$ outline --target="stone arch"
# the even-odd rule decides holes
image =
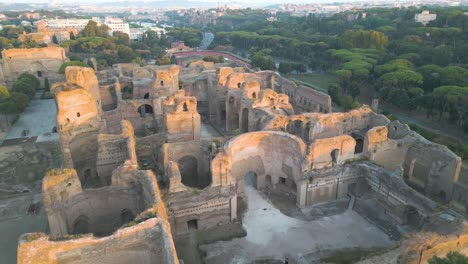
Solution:
[[[287,178],[297,184],[304,172],[303,163],[306,147],[303,141],[298,137],[285,132],[273,131],[259,131],[240,135],[227,142],[224,147],[224,152],[220,152],[212,163],[213,186],[220,185],[224,177],[226,181],[240,185],[247,173],[252,172],[256,173],[257,177],[257,188],[262,190],[265,186],[265,176],[269,174],[274,184],[281,177]],[[301,193],[297,195],[298,202],[301,195],[306,195]],[[227,171],[227,176],[222,174]],[[226,159],[230,162],[225,163]]]
[[[249,110],[248,108],[244,108],[242,111],[241,129],[241,132],[244,133],[248,132],[249,123],[249,119],[248,114],[249,116]]]
[[[45,77],[44,74],[46,71],[46,69],[42,63],[38,61],[31,63],[30,69],[31,73],[34,73],[39,78]]]
[[[149,114],[153,114],[153,108],[152,106],[148,104],[143,104],[145,105],[141,105],[138,109],[138,113],[141,115],[139,116],[143,118],[145,117]]]
[[[90,222],[89,218],[83,215],[81,215],[73,222],[72,231],[71,233],[74,234],[82,234],[91,233],[90,226]]]

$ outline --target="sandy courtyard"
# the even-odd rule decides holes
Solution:
[[[298,259],[302,259],[302,256],[316,251],[358,247],[366,248],[391,246],[392,242],[384,233],[353,211],[348,210],[344,213],[311,221],[304,221],[284,215],[250,185],[246,185],[245,191],[247,198],[248,208],[243,220],[243,226],[247,233],[246,237],[204,245],[200,247],[206,254],[205,261],[210,264],[221,263],[239,264],[250,263],[254,260],[263,259],[279,259],[284,260],[285,256],[293,256]]]

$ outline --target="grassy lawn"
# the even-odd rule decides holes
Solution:
[[[290,74],[286,75],[287,78],[296,79],[303,82],[316,86],[321,90],[326,92],[331,84],[335,84],[339,82],[335,75],[327,73],[305,73],[303,74]]]

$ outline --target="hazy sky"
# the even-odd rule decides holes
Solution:
[[[322,3],[333,2],[350,2],[354,0],[254,0],[255,3],[319,3],[324,2]],[[46,0],[0,0],[0,3],[47,3],[50,1]],[[79,2],[85,3],[84,2],[88,3],[92,2],[96,3],[109,2],[113,2],[112,0],[83,0]],[[216,0],[187,0],[183,2],[189,3],[193,1],[200,2],[211,2],[215,3],[219,1]],[[221,3],[232,3],[236,2],[240,3],[245,2],[252,3],[252,1],[245,0],[231,1],[226,1],[220,0]],[[55,0],[56,3],[77,3],[77,0]],[[158,0],[126,0],[125,2],[133,2],[138,1],[138,2],[142,1],[147,2],[158,2]],[[114,2],[124,2],[123,0],[117,0]],[[372,1],[370,0],[358,0],[361,1]],[[161,1],[167,1],[163,0]]]

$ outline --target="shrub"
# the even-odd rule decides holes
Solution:
[[[0,101],[1,99],[5,99],[9,97],[10,97],[10,93],[8,89],[4,86],[1,86],[0,84]]]
[[[29,80],[25,79],[18,79],[13,85],[11,91],[14,92],[18,93],[22,93],[26,95],[31,99],[34,97],[35,93],[35,89],[33,85]]]
[[[40,82],[38,78],[31,74],[27,73],[23,73],[18,77],[17,81],[20,80],[26,81],[30,83],[34,89],[39,89],[40,87]]]
[[[430,259],[429,259],[428,263],[431,264],[459,264],[468,263],[468,257],[458,252],[449,252],[445,258],[442,258],[435,256]]]
[[[87,64],[80,61],[71,61],[63,63],[59,69],[58,73],[63,74],[64,74],[67,67],[70,66],[75,66],[86,67],[90,67]]]

